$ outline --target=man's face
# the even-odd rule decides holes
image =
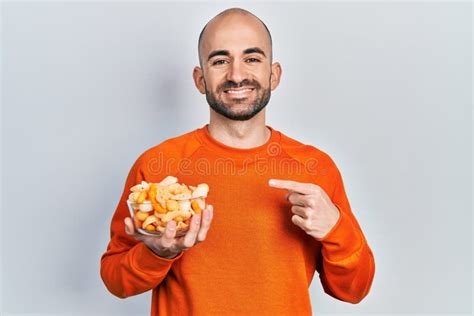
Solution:
[[[271,49],[269,39],[263,25],[258,21],[247,16],[233,15],[210,22],[206,29],[201,48],[201,61],[204,87],[207,101],[213,110],[229,119],[242,121],[250,119],[260,112],[269,102],[271,94]]]

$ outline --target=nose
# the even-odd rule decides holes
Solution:
[[[242,82],[245,78],[246,75],[244,66],[239,62],[232,62],[227,73],[227,79],[228,81],[232,81],[238,83]]]

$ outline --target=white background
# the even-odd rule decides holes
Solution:
[[[471,313],[472,309],[472,115],[471,6],[469,2],[401,2],[209,3],[111,2],[4,2],[2,6],[2,208],[1,237],[2,313],[105,315],[149,315],[151,292],[122,300],[108,293],[99,275],[100,258],[109,240],[110,222],[131,165],[141,152],[163,141],[207,124],[209,112],[205,97],[195,89],[191,75],[197,62],[197,36],[206,22],[222,10],[236,6],[249,10],[265,21],[273,36],[275,60],[283,67],[282,81],[267,107],[267,124],[292,137],[328,152],[340,168],[351,205],[375,255],[376,273],[371,292],[358,306],[339,301],[325,294],[316,275],[310,289],[314,314],[353,313]]]

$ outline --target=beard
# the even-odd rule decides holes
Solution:
[[[271,96],[271,92],[270,83],[267,89],[262,88],[260,84],[256,81],[251,81],[244,79],[239,86],[231,81],[226,81],[223,85],[219,86],[216,93],[213,93],[207,89],[207,85],[205,83],[206,98],[209,105],[214,111],[229,119],[239,121],[245,121],[252,118],[265,108],[269,101]],[[224,102],[220,96],[224,95],[224,90],[243,87],[244,86],[255,88],[251,93],[255,92],[256,96],[254,97],[236,98],[232,98],[232,101],[228,102]],[[233,109],[234,106],[246,105],[242,110]],[[256,98],[253,101],[252,98]]]

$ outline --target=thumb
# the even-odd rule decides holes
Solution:
[[[132,221],[129,217],[126,217],[124,220],[125,226],[125,230],[128,235],[134,235],[135,231],[134,232],[134,227]]]

